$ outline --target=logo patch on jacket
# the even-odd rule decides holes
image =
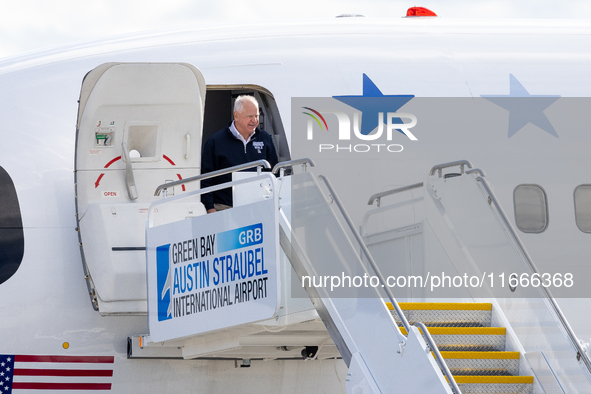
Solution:
[[[261,153],[261,151],[264,147],[264,142],[262,141],[253,141],[253,147],[259,152],[257,153]]]

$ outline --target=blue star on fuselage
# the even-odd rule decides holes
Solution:
[[[509,111],[509,116],[508,137],[510,138],[514,135],[529,123],[531,123],[536,126],[557,138],[559,137],[556,131],[543,111],[560,98],[562,96],[556,95],[531,95],[519,81],[510,73],[510,95],[482,95],[480,96]]]
[[[333,98],[342,102],[362,112],[360,133],[363,135],[369,135],[379,124],[378,113],[382,112],[384,115],[390,112],[395,112],[413,98],[415,95],[384,95],[380,90],[366,74],[363,74],[363,94],[360,96],[333,96]],[[394,118],[391,123],[399,124],[403,124],[402,120],[398,118]]]

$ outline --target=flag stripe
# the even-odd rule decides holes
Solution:
[[[67,363],[114,363],[114,357],[108,356],[50,356],[28,355],[15,355],[15,362],[44,362]]]
[[[12,388],[15,389],[43,390],[111,390],[111,383],[46,383],[24,382],[14,382]]]
[[[53,390],[54,392],[83,391],[89,392],[94,391],[107,391],[112,389],[113,367],[115,357],[109,356],[75,356],[53,355],[0,355],[0,373],[3,378],[0,387],[0,394],[14,393],[14,390]]]
[[[65,376],[88,377],[113,377],[113,370],[85,370],[51,369],[28,369],[14,368],[14,376]]]

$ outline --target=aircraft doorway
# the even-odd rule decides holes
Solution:
[[[277,105],[271,92],[262,87],[254,85],[208,85],[206,97],[204,117],[202,147],[206,143],[209,138],[217,131],[226,127],[233,121],[233,107],[235,99],[240,95],[249,95],[254,97],[259,104],[260,117],[259,120],[259,128],[270,134],[273,140],[278,156],[280,162],[290,160],[290,156],[288,143]]]
[[[280,161],[289,160],[288,144],[276,103],[271,93],[262,87],[251,85],[206,85],[201,72],[193,65],[178,63],[106,63],[89,72],[82,83],[78,114],[75,163],[76,205],[80,247],[84,271],[93,307],[103,315],[147,314],[145,230],[147,214],[151,203],[162,198],[153,195],[158,185],[199,175],[201,170],[201,147],[213,133],[225,127],[232,121],[234,100],[239,94],[253,95],[259,103],[262,127],[272,136]],[[155,213],[154,218],[159,225],[205,214],[205,209],[199,197],[168,205]],[[199,189],[199,182],[168,187],[166,195],[171,196]]]

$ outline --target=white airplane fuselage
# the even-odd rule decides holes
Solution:
[[[546,192],[549,221],[543,233],[518,233],[537,266],[586,266],[591,250],[590,235],[577,227],[572,195],[579,185],[591,184],[588,170],[591,166],[590,100],[591,30],[589,23],[514,21],[447,21],[443,19],[394,19],[342,18],[329,21],[195,29],[112,40],[7,59],[0,63],[0,164],[15,185],[24,235],[24,255],[14,275],[0,285],[0,355],[81,355],[114,357],[111,391],[119,393],[180,392],[226,393],[237,389],[244,393],[265,392],[343,392],[347,368],[341,360],[255,360],[250,368],[235,368],[234,360],[207,360],[127,359],[127,337],[148,333],[146,316],[101,316],[90,304],[82,266],[77,229],[74,173],[76,125],[81,84],[87,72],[106,62],[190,63],[200,69],[208,86],[255,86],[265,88],[275,100],[288,144],[296,130],[291,130],[292,118],[302,114],[291,110],[293,97],[361,96],[365,73],[384,95],[412,95],[416,98],[484,100],[483,96],[559,96],[568,100],[544,111],[557,135],[538,125],[526,122],[517,130],[509,131],[510,113],[499,108],[500,122],[507,126],[496,133],[460,130],[455,136],[449,123],[460,122],[461,111],[422,121],[432,126],[416,132],[417,142],[403,137],[404,151],[371,156],[372,164],[391,167],[388,179],[374,177],[360,161],[368,159],[360,152],[341,160],[340,173],[328,174],[347,207],[365,206],[370,194],[420,181],[433,165],[467,158],[485,172],[509,218],[514,221],[514,189],[519,185],[537,184]],[[589,340],[588,303],[581,301],[560,303],[576,332],[582,340]],[[569,123],[568,110],[579,105],[576,121]],[[347,193],[352,184],[368,194]],[[413,100],[399,112],[413,112]],[[353,220],[359,225],[362,216],[353,213]],[[343,147],[363,141],[339,142]],[[290,151],[293,160],[299,152]],[[331,155],[331,163],[340,158]]]

